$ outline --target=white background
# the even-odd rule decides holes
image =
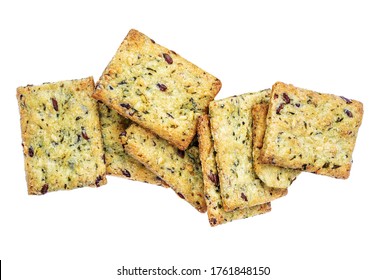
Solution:
[[[210,270],[210,266],[269,266],[272,274],[268,277],[250,276],[244,279],[384,279],[385,239],[384,140],[384,98],[385,51],[384,36],[385,16],[381,1],[220,1],[164,1],[105,1],[84,3],[80,1],[2,1],[0,5],[1,136],[0,233],[0,253],[4,279],[132,279],[136,277],[116,276],[116,270],[122,266],[197,268]],[[199,213],[168,189],[110,177],[107,185],[97,189],[88,188],[52,193],[42,196],[28,196],[25,182],[18,107],[15,95],[17,86],[92,76],[97,80],[130,28],[136,28],[163,45],[173,50],[221,79],[223,86],[217,98],[268,88],[278,80],[322,92],[332,93],[363,101],[365,112],[354,153],[354,163],[349,180],[340,180],[312,174],[302,174],[290,188],[288,196],[272,203],[272,213],[211,228],[205,215]],[[242,279],[235,276],[223,277],[205,276],[180,279]],[[137,279],[160,279],[155,277]]]

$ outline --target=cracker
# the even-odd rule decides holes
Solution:
[[[267,103],[255,104],[252,109],[253,129],[252,133],[253,135],[253,162],[254,170],[258,178],[263,182],[269,187],[280,188],[285,188],[289,187],[299,174],[301,172],[298,170],[283,168],[269,164],[262,164],[259,159],[260,151],[263,144],[263,140],[266,128],[266,119],[269,105]]]
[[[30,85],[17,88],[17,97],[19,105],[26,176],[29,194],[44,194],[49,191],[53,191],[65,189],[72,189],[84,186],[99,186],[106,183],[105,175],[106,169],[103,159],[103,150],[97,103],[91,96],[94,89],[93,77],[83,79],[51,83],[35,86]]]
[[[207,208],[207,212],[210,225],[214,226],[233,221],[233,220],[242,219],[265,213],[271,211],[270,203],[267,203],[247,208],[236,210],[229,212],[224,212],[220,192],[220,188],[216,163],[215,160],[213,142],[211,135],[209,119],[207,115],[202,115],[198,120],[199,152],[202,168],[204,186],[204,190]]]
[[[330,94],[324,94],[295,87],[278,81],[273,87],[267,121],[267,127],[260,158],[262,162],[329,176],[337,178],[348,178],[350,173],[353,152],[359,127],[362,121],[363,113],[363,106],[361,102]]]
[[[122,146],[119,136],[128,126],[131,121],[121,116],[116,112],[100,102],[98,102],[98,106],[99,112],[103,143],[105,154],[105,161],[107,174],[127,178],[131,180],[139,181],[159,185],[167,186],[159,177],[150,171],[142,164],[125,152]]]
[[[185,150],[189,145],[196,133],[197,118],[207,111],[208,103],[215,98],[221,87],[221,82],[216,78],[170,50],[157,44],[151,39],[132,28],[122,43],[98,82],[93,96],[115,110],[120,114],[132,120],[167,140],[180,149]]]
[[[253,105],[263,102],[267,102],[270,94],[270,89],[258,92],[245,94],[214,101],[210,103],[211,128],[216,154],[216,159],[221,189],[221,195],[225,212],[265,203],[280,197],[286,195],[287,189],[268,188],[263,183],[254,173],[252,159],[252,119],[251,110]]]
[[[157,175],[164,181],[183,199],[184,199],[201,212],[206,212],[206,205],[204,197],[203,182],[202,174],[198,151],[198,147],[194,146],[190,146],[186,151],[182,151],[168,143],[167,141],[134,123],[133,122],[121,136],[122,143],[126,152],[131,155],[146,166],[150,170]]]

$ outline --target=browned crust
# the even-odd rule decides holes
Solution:
[[[112,175],[126,179],[148,183],[161,186],[167,187],[169,186],[143,165],[125,152],[122,146],[119,136],[127,127],[131,121],[124,118],[108,107],[100,102],[98,102],[98,106],[105,156],[105,160],[107,175]]]
[[[258,92],[248,93],[210,102],[210,123],[212,136],[214,140],[214,146],[216,153],[215,157],[221,186],[221,195],[223,202],[224,210],[228,212],[266,203],[286,195],[288,190],[268,187],[254,174],[252,159],[252,124],[251,109],[256,103],[267,102],[270,95],[270,89],[266,89]]]
[[[254,170],[258,178],[266,184],[266,186],[277,188],[288,188],[298,175],[299,175],[300,171],[280,167],[269,164],[262,164],[259,158],[260,154],[260,150],[263,145],[263,141],[266,129],[266,119],[269,107],[268,103],[261,103],[253,106],[252,111],[252,115],[253,123],[252,127],[253,143],[253,164]]]
[[[263,140],[266,128],[266,118],[269,106],[269,105],[265,103],[260,103],[262,104],[257,104],[252,108],[253,128],[253,141],[254,149],[257,148],[261,148],[263,145]]]
[[[143,164],[151,171],[156,174],[172,188],[179,197],[185,200],[189,203],[197,210],[202,213],[206,212],[207,208],[204,197],[203,182],[200,163],[197,155],[195,159],[191,159],[189,155],[180,156],[177,148],[171,145],[165,140],[160,138],[153,133],[141,127],[133,122],[127,129],[125,133],[120,138],[126,152],[134,158]],[[196,147],[191,147],[185,151],[188,153],[194,150],[198,152]],[[170,158],[174,158],[171,163]],[[140,143],[135,143],[139,141]]]
[[[44,190],[44,186],[37,186],[38,184],[29,175],[29,171],[33,169],[34,167],[30,165],[27,159],[28,155],[28,145],[23,144],[26,142],[29,142],[29,139],[34,136],[29,135],[28,128],[30,121],[28,118],[27,110],[25,109],[24,100],[23,96],[30,94],[32,90],[39,87],[43,87],[46,85],[52,85],[66,82],[70,81],[60,81],[55,83],[45,83],[39,86],[29,85],[22,87],[18,87],[16,91],[16,97],[17,97],[20,115],[20,122],[22,139],[23,143],[22,143],[24,158],[25,158],[24,163],[25,168],[27,185],[28,189],[28,194],[38,195],[45,194],[48,190]],[[76,91],[84,91],[89,93],[90,99],[94,88],[94,82],[93,77],[83,78],[85,79],[75,80],[71,80],[71,82],[77,83]],[[104,173],[99,174],[92,182],[83,182],[81,178],[79,178],[80,185],[78,187],[84,186],[85,185],[90,186],[94,186],[98,187],[107,183],[106,176],[105,167],[104,169]],[[101,131],[100,123],[98,117],[95,121],[94,126],[97,127],[97,130]],[[102,145],[101,138],[100,136],[100,145]]]
[[[236,220],[250,217],[271,211],[271,204],[269,203],[259,205],[247,208],[236,210],[229,212],[225,212],[220,194],[220,189],[217,170],[214,158],[214,149],[210,129],[209,119],[208,115],[199,116],[198,123],[198,129],[199,151],[202,167],[204,185],[204,189],[207,208],[208,219],[211,226],[215,226]]]
[[[208,104],[218,93],[222,86],[221,81],[210,74],[205,72],[195,65],[180,56],[176,53],[164,47],[157,44],[151,39],[145,35],[134,29],[131,29],[126,37],[121,44],[116,54],[104,71],[96,86],[93,97],[101,101],[118,112],[120,114],[125,117],[130,119],[155,133],[180,149],[185,151],[193,139],[196,133],[196,124],[199,113],[194,113],[195,115],[191,121],[193,126],[186,131],[178,130],[178,128],[172,129],[167,128],[161,123],[155,120],[149,121],[138,116],[120,105],[119,101],[111,98],[108,90],[102,85],[113,79],[117,72],[121,71],[119,64],[114,62],[115,56],[120,52],[127,52],[134,51],[139,53],[144,52],[153,52],[156,45],[156,51],[166,53],[173,57],[174,63],[184,64],[186,71],[190,71],[205,80],[205,83],[211,83],[210,90],[204,93],[206,96],[205,106],[207,111]]]
[[[290,84],[286,84],[281,82],[276,82],[272,88],[272,94],[270,100],[270,105],[267,120],[267,128],[264,140],[264,145],[262,148],[260,158],[263,163],[275,165],[329,176],[337,178],[345,179],[349,177],[351,168],[351,158],[359,128],[361,124],[363,115],[363,105],[360,101],[352,100],[346,101],[345,99],[335,95],[329,94],[321,94],[317,92],[296,87]],[[338,165],[322,163],[321,165],[305,161],[298,157],[292,160],[285,156],[281,156],[277,154],[277,149],[274,145],[270,132],[278,123],[275,119],[277,115],[278,106],[281,104],[279,99],[285,92],[294,98],[298,98],[299,102],[310,102],[316,106],[327,104],[330,108],[326,114],[318,118],[320,127],[327,127],[333,129],[336,123],[324,124],[328,121],[336,116],[337,111],[341,113],[346,108],[352,112],[354,117],[349,119],[346,115],[345,117],[348,121],[347,124],[338,124],[338,138],[346,142],[347,156],[343,164]],[[294,149],[301,150],[302,148],[295,145],[290,145]],[[334,161],[330,158],[325,158],[324,161]],[[291,132],[294,130],[288,127],[286,130]],[[286,122],[290,123],[291,119]],[[321,156],[322,152],[318,155]]]

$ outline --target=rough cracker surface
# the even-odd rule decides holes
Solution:
[[[119,135],[126,130],[131,121],[123,117],[116,112],[100,102],[98,102],[98,106],[103,140],[103,144],[105,153],[105,159],[107,174],[118,176],[132,180],[153,184],[166,186],[159,177],[150,171],[142,164],[125,152],[122,146]]]
[[[278,81],[273,87],[267,121],[267,126],[260,158],[262,162],[284,167],[291,168],[344,179],[349,177],[352,161],[352,155],[363,114],[363,106],[361,102],[330,94],[323,94],[313,91],[300,88]]]
[[[255,172],[258,178],[263,182],[269,187],[280,188],[288,188],[300,173],[300,171],[292,169],[279,167],[269,164],[265,164],[261,163],[259,157],[261,148],[263,144],[263,140],[266,128],[266,119],[269,105],[267,103],[255,104],[252,109],[253,127],[253,164]]]
[[[251,110],[254,105],[259,103],[269,101],[270,89],[258,92],[245,94],[214,101],[210,103],[210,119],[212,135],[214,140],[214,146],[221,190],[221,195],[225,211],[231,211],[266,203],[287,194],[287,189],[268,188],[263,183],[255,174],[253,167],[252,150],[252,115]]]
[[[247,218],[271,211],[270,203],[253,206],[253,207],[236,210],[229,212],[224,211],[220,191],[220,187],[216,163],[214,153],[214,145],[211,134],[209,119],[207,115],[204,115],[198,118],[199,153],[202,167],[204,186],[204,190],[207,207],[207,212],[210,225],[215,226],[229,222],[234,220]]]
[[[104,156],[98,112],[97,103],[91,96],[94,89],[94,78],[90,77],[85,79],[47,83],[42,85],[21,87],[17,88],[17,98],[19,106],[26,176],[29,194],[44,194],[50,191],[78,188],[84,186],[100,186],[106,183],[105,175],[106,169],[103,159]]]
[[[221,82],[215,77],[168,49],[155,43],[152,39],[137,31],[132,29],[121,44],[115,55],[108,65],[98,82],[93,96],[115,110],[120,114],[157,134],[179,148],[185,150],[193,139],[196,133],[197,118],[206,112],[209,102],[212,101],[221,88]]]
[[[125,150],[129,154],[145,165],[151,171],[156,174],[172,188],[177,193],[180,198],[184,199],[199,211],[206,212],[206,205],[204,197],[204,190],[201,166],[199,156],[198,146],[191,146],[185,151],[180,150],[163,139],[158,136],[134,123],[127,128],[125,133],[120,137]]]

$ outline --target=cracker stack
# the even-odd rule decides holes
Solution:
[[[131,121],[121,116],[115,111],[100,102],[99,102],[98,106],[104,147],[105,157],[106,171],[108,175],[120,176],[129,179],[167,187],[167,184],[152,172],[147,169],[144,165],[125,152],[120,140],[120,135],[129,125]]]
[[[217,165],[215,158],[214,145],[210,127],[210,121],[208,115],[201,116],[198,124],[199,146],[200,158],[201,158],[203,174],[205,198],[206,198],[208,216],[211,227],[238,219],[247,218],[256,215],[265,213],[271,210],[270,202],[231,211],[225,211],[221,193],[220,181],[219,181]]]
[[[89,186],[100,186],[106,183],[106,174],[171,188],[179,196],[200,212],[207,212],[210,225],[214,226],[235,220],[271,212],[271,201],[287,195],[289,187],[301,171],[310,172],[345,179],[349,177],[354,146],[363,115],[363,104],[357,101],[329,94],[322,94],[278,82],[270,89],[214,100],[221,87],[221,82],[215,77],[136,30],[131,30],[122,43],[95,86],[92,77],[79,80],[65,81],[34,86],[18,87],[17,94],[20,112],[26,175],[29,194],[44,194],[51,191]]]

